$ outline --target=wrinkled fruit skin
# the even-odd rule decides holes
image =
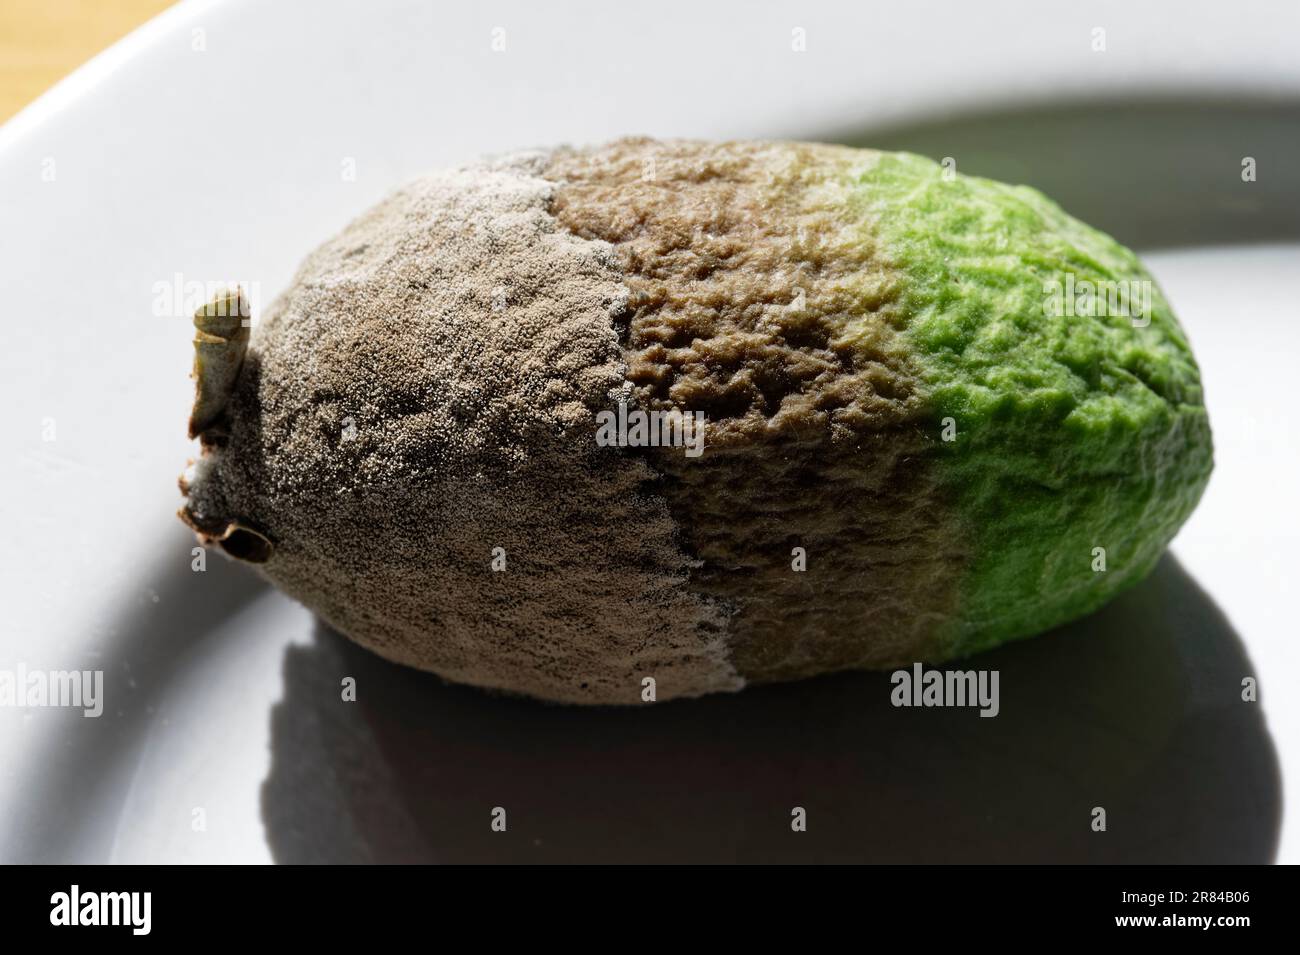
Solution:
[[[1092,611],[1147,574],[1202,495],[1213,461],[1197,366],[1167,302],[1131,251],[1068,216],[1035,190],[957,176],[920,157],[810,144],[622,141],[591,149],[526,153],[431,175],[404,187],[308,257],[290,289],[259,317],[224,405],[204,386],[203,456],[184,480],[184,518],[204,539],[247,561],[346,635],[386,657],[461,682],[563,702],[638,703],[650,677],[659,701],[836,670],[946,661],[1045,630]],[[597,440],[621,403],[628,412],[704,415],[704,450]]]

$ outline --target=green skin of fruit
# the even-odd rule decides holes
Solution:
[[[1071,217],[1034,189],[970,177],[945,177],[934,161],[907,154],[888,154],[859,178],[856,199],[874,220],[873,233],[902,274],[903,336],[921,370],[936,421],[955,421],[955,440],[940,442],[940,483],[971,545],[969,566],[960,587],[962,612],[943,635],[951,657],[965,656],[1018,637],[1032,635],[1093,611],[1149,573],[1202,494],[1212,469],[1212,444],[1198,370],[1185,337],[1165,299],[1132,251]],[[1139,328],[1128,314],[1081,318],[1047,306],[1049,284],[1070,273],[1080,283],[1150,282],[1149,324]],[[1105,571],[1099,570],[1096,548],[1105,550]]]

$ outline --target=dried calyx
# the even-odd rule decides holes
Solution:
[[[196,438],[216,426],[232,392],[247,349],[250,333],[247,321],[249,310],[241,289],[232,289],[220,294],[211,302],[197,310],[194,316],[195,333],[194,342],[195,356],[192,376],[196,383],[196,393],[189,423],[189,437]]]
[[[250,309],[241,289],[235,288],[221,293],[195,312],[194,363],[195,397],[189,422],[189,437],[200,439],[204,463],[217,452],[217,442],[226,432],[225,412],[245,358],[250,335]],[[204,545],[216,544],[231,557],[251,563],[265,563],[273,553],[274,545],[266,535],[238,520],[208,515],[195,506],[194,484],[202,470],[193,466],[179,479],[180,489],[190,499],[178,514],[197,534]]]

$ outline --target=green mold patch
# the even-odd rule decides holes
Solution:
[[[936,436],[948,425],[947,439],[935,443],[941,486],[971,544],[958,614],[944,628],[943,639],[951,656],[961,656],[1056,626],[1095,609],[1146,575],[1199,499],[1212,469],[1211,439],[1196,363],[1167,301],[1134,254],[1110,238],[1074,219],[1034,189],[951,175],[929,159],[905,154],[887,154],[860,175],[854,201],[869,211],[873,236],[903,275],[898,303],[903,335],[922,374]]]

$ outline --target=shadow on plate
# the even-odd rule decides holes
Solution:
[[[974,709],[894,709],[886,674],[845,674],[719,696],[625,709],[566,708],[491,695],[384,662],[321,625],[311,646],[289,648],[285,661],[286,697],[272,713],[272,767],[262,793],[263,815],[273,856],[280,862],[1040,862],[1261,863],[1273,859],[1279,832],[1281,797],[1277,761],[1259,704],[1241,701],[1241,682],[1253,669],[1227,619],[1169,555],[1151,577],[1096,615],[1043,637],[994,651],[967,665],[1000,670],[1001,715],[982,719]],[[791,808],[806,808],[807,832],[791,831]],[[343,678],[356,678],[357,702],[341,702]],[[507,832],[491,832],[491,811],[506,809]],[[1106,809],[1107,831],[1092,831],[1093,807]]]
[[[28,772],[38,798],[27,802],[16,817],[5,820],[8,835],[2,841],[10,861],[54,863],[107,861],[141,745],[155,720],[154,714],[184,658],[213,630],[269,587],[253,573],[215,553],[209,553],[205,573],[193,573],[188,559],[194,536],[179,526],[158,546],[156,563],[139,575],[153,590],[137,589],[105,627],[109,636],[100,652],[106,662],[104,694],[107,705],[101,718],[86,720],[75,710],[45,714],[55,721]]]
[[[1145,249],[1195,245],[1294,240],[1300,237],[1300,178],[1287,174],[1300,148],[1300,104],[1288,101],[1166,99],[1062,103],[937,117],[890,126],[801,131],[799,138],[916,152],[938,160],[953,157],[959,172],[1032,185],[1047,194],[1073,215],[1130,246]],[[1254,160],[1254,181],[1243,181],[1243,160]]]

